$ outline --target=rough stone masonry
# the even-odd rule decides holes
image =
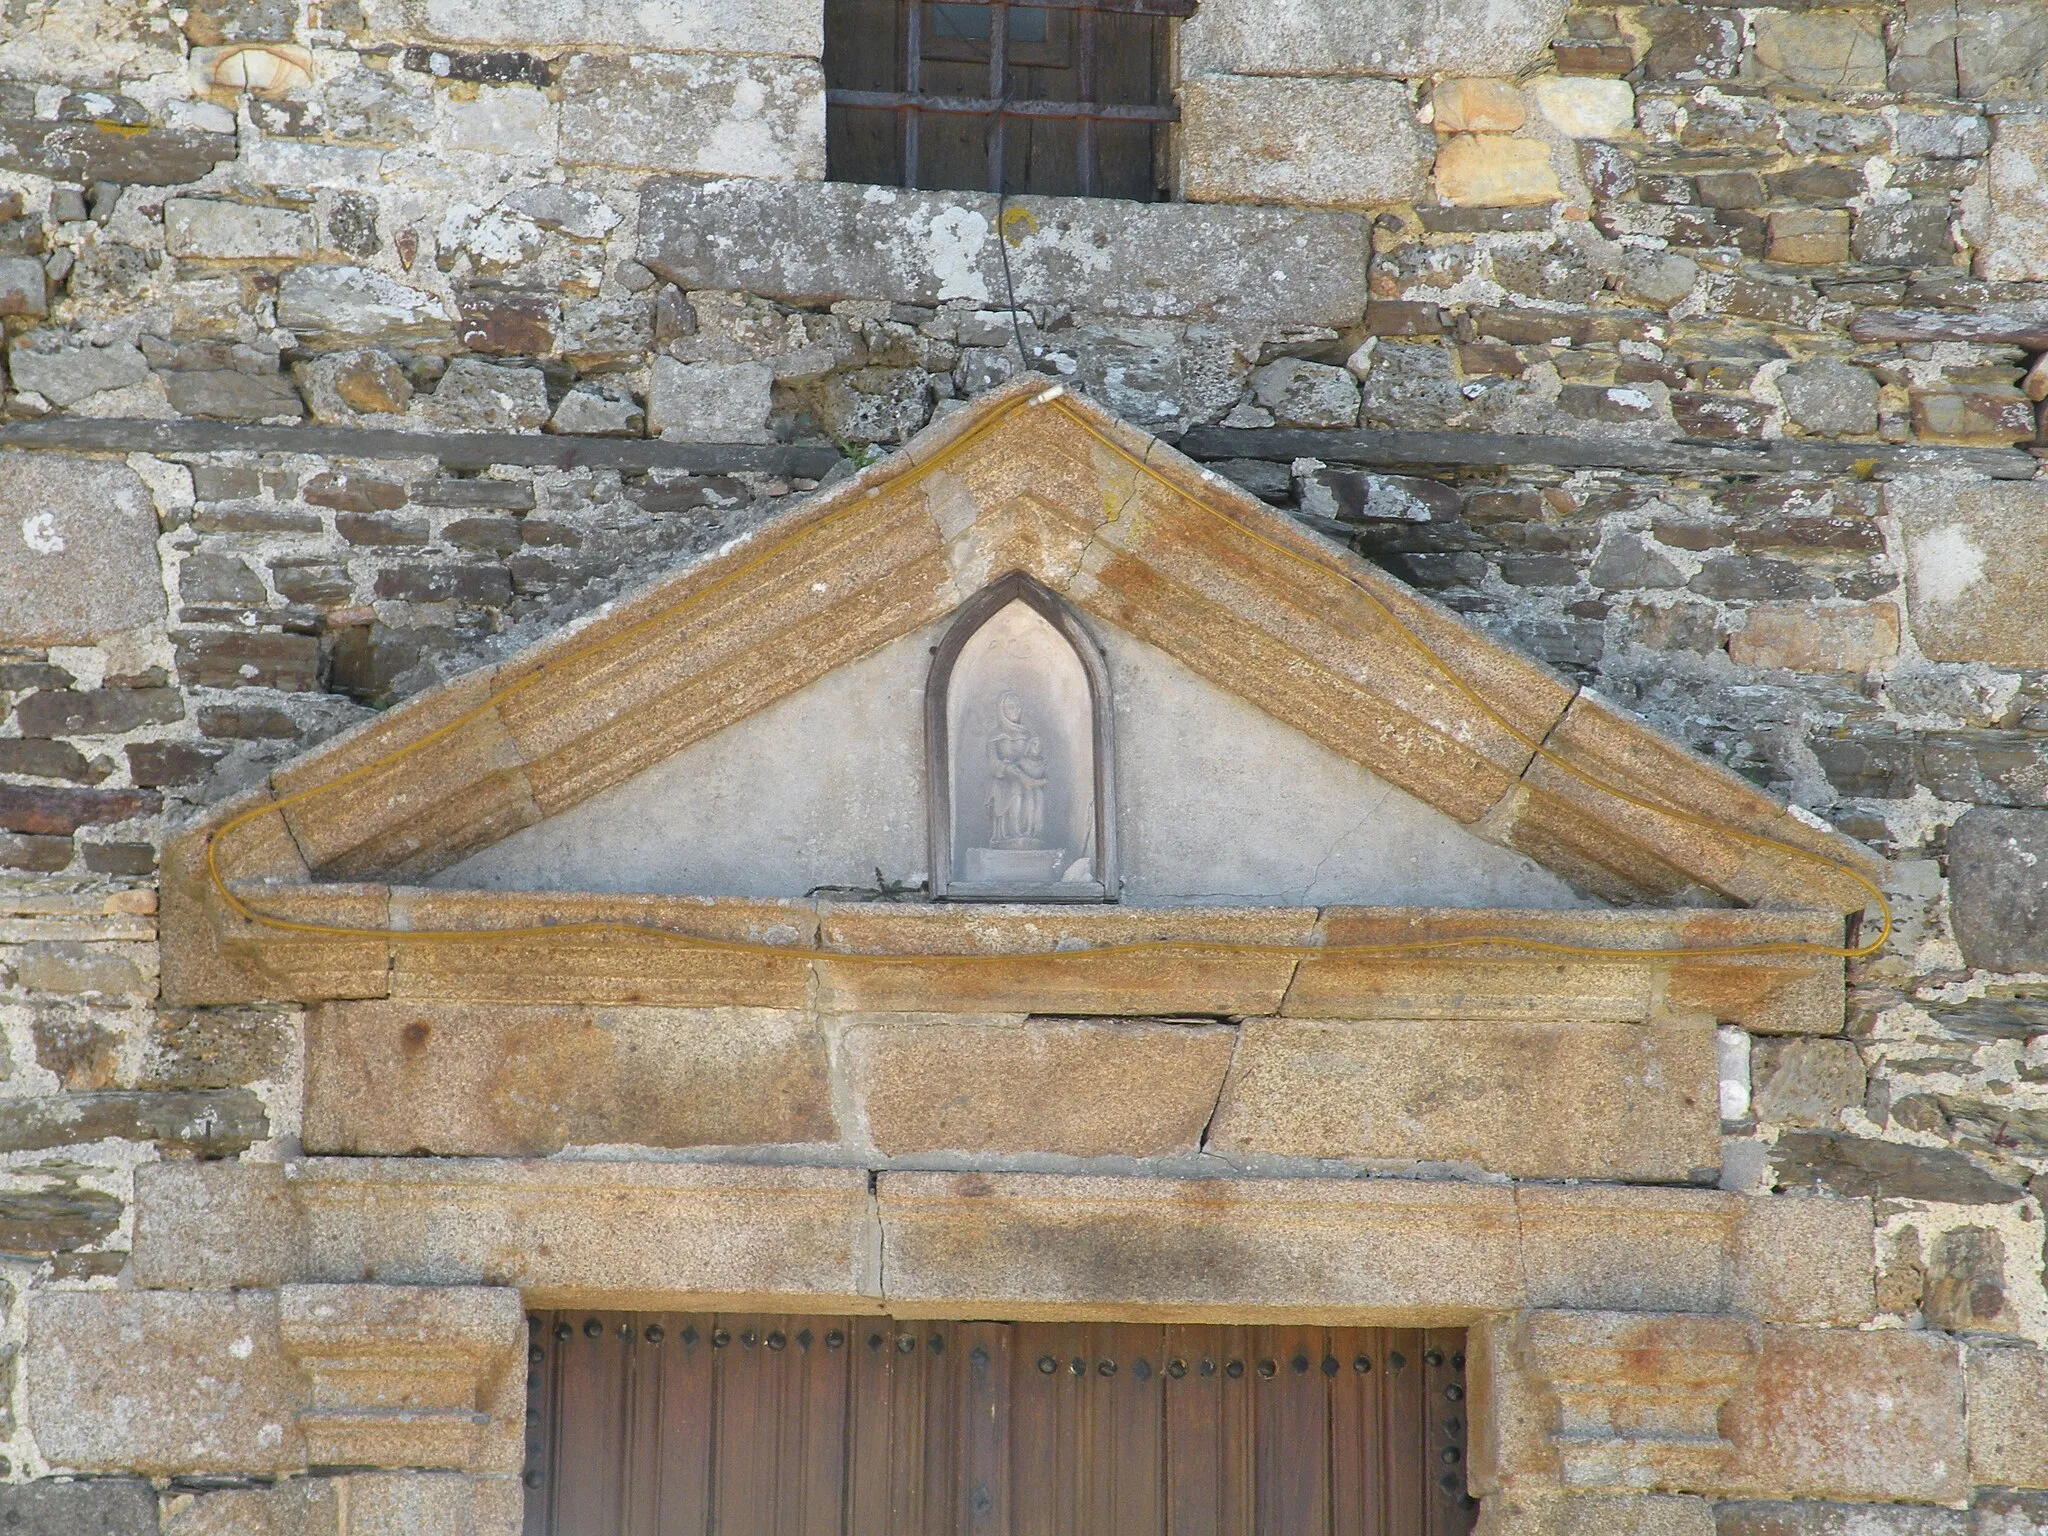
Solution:
[[[1000,235],[994,197],[837,186],[826,174],[820,7],[804,1],[0,0],[0,1472],[0,1528],[30,1536],[502,1531],[506,1466],[312,1476],[292,1384],[335,1351],[333,1301],[256,1264],[203,1291],[150,1290],[135,1272],[136,1181],[237,1161],[269,1180],[302,1151],[308,1012],[288,1005],[170,1006],[160,1001],[156,876],[167,835],[313,745],[703,555],[1027,367],[1070,384],[1543,662],[1885,855],[1900,931],[1882,955],[1852,965],[1846,1008],[1826,1033],[1724,1033],[1718,1187],[1735,1201],[1779,1191],[1867,1202],[1869,1249],[1846,1260],[1870,1300],[1813,1305],[1766,1351],[1773,1396],[1721,1433],[1761,1444],[1787,1402],[1838,1402],[1847,1427],[1914,1405],[1901,1444],[1961,1448],[1937,1474],[1829,1440],[1787,1445],[1739,1497],[1489,1495],[1499,1530],[2012,1536],[2048,1525],[2048,490],[2031,451],[2048,382],[2048,0],[1916,0],[1747,7],[1623,0],[1205,0],[1180,30],[1175,203],[1023,199]],[[193,1416],[120,1474],[80,1478],[100,1431],[28,1379],[73,1381],[78,1402],[123,1368],[116,1338],[38,1364],[28,1324],[100,1291],[186,1343],[160,1400]],[[970,1151],[980,1167],[1102,1151],[1099,1120]],[[432,1322],[489,1349],[516,1317],[433,1317],[349,1317],[379,1349]],[[206,1383],[231,1378],[260,1459],[213,1457]],[[855,1155],[878,1168],[923,1134],[906,1086]],[[1142,1133],[1193,1157],[1207,1090]],[[731,1142],[723,1106],[682,1106],[672,1144]],[[830,1096],[788,1141],[837,1144]],[[1822,1244],[1791,1227],[1777,1237],[1795,1268]],[[1102,1072],[1069,1021],[1047,1039]],[[1666,1310],[1717,1310],[1718,1298],[1671,1291]],[[1207,1063],[1221,1036],[1170,1037]]]

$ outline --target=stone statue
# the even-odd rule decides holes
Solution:
[[[1005,692],[999,695],[996,724],[988,740],[987,751],[992,782],[983,807],[990,816],[992,848],[1011,850],[1034,849],[1043,846],[1039,839],[1044,825],[1044,799],[1048,777],[1039,736],[1033,735],[1023,719],[1021,702],[1015,692]]]

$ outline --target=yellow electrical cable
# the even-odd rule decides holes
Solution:
[[[1605,959],[1675,959],[1790,954],[1859,959],[1879,952],[1894,930],[1892,907],[1879,886],[1847,861],[1635,794],[1576,766],[1515,726],[1365,584],[1343,569],[1268,538],[1202,499],[1185,498],[1254,544],[1362,594],[1396,635],[1477,710],[1532,755],[1589,787],[1636,808],[1752,846],[1811,862],[1846,877],[1869,893],[1883,917],[1877,936],[1854,947],[1787,941],[1711,946],[1640,948],[1595,946],[1496,933],[1375,944],[1311,945],[1168,939],[1024,953],[953,952],[881,954],[709,938],[641,924],[599,921],[456,930],[410,930],[305,922],[259,911],[232,891],[219,866],[219,845],[239,827],[340,789],[429,748],[536,684],[550,671],[547,661],[429,733],[335,778],[243,811],[208,833],[204,849],[209,880],[227,908],[244,921],[279,932],[319,937],[434,943],[492,943],[583,935],[655,938],[701,951],[766,959],[826,960],[854,965],[1003,964],[1042,958],[1097,958],[1147,953],[1228,954],[1308,960],[1466,949],[1486,949]],[[1007,401],[935,455],[887,479],[890,488],[904,488],[933,473],[1021,409],[1052,407],[1136,470],[1181,496],[1184,492],[1067,402],[1063,387]],[[605,649],[635,640],[758,569],[792,543],[858,511],[883,488],[878,484],[846,505],[811,522],[672,604],[600,642]]]

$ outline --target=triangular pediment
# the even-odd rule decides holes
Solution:
[[[1028,379],[957,410],[893,456],[692,568],[658,581],[505,662],[438,688],[276,773],[258,816],[223,809],[198,837],[244,817],[214,854],[224,880],[449,884],[467,860],[481,883],[541,885],[505,872],[580,819],[592,825],[694,753],[735,767],[749,742],[794,751],[837,685],[881,668],[901,687],[950,615],[1005,573],[1024,573],[1114,645],[1201,702],[1208,720],[1251,721],[1267,743],[1302,740],[1322,793],[1378,793],[1390,819],[1466,859],[1474,893],[1416,889],[1433,905],[1567,905],[1573,896],[1624,905],[1743,905],[1854,913],[1864,908],[1877,861],[1854,842],[1804,824],[1767,795],[1541,667],[1082,398]],[[1224,902],[1374,900],[1370,888],[1253,890],[1240,882]],[[913,827],[894,845],[905,877],[916,873]],[[1169,900],[1199,895],[1184,885],[1154,893]]]

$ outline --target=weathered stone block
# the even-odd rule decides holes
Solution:
[[[1485,1500],[1474,1536],[1714,1536],[1714,1508],[1706,1499],[1668,1495],[1599,1493],[1546,1493],[1536,1488],[1517,1488]]]
[[[2048,1494],[2017,1490],[1984,1489],[1979,1491],[1970,1514],[1969,1536],[2036,1536],[2048,1527]]]
[[[762,363],[710,364],[684,364],[667,357],[656,358],[646,414],[651,435],[693,441],[716,442],[755,442],[769,440],[768,422],[773,384],[773,369]]]
[[[1540,80],[1533,86],[1537,104],[1545,119],[1560,132],[1574,139],[1612,139],[1629,133],[1635,126],[1635,90],[1626,81],[1588,76],[1559,76]]]
[[[305,1235],[281,1164],[186,1160],[148,1163],[136,1169],[136,1211],[133,1258],[135,1284],[145,1288],[206,1290],[273,1287],[302,1277],[306,1267]]]
[[[2009,973],[2048,970],[2048,811],[2006,810],[1978,807],[1967,812],[1950,831],[1948,842],[1952,921],[1965,958],[1970,964]]]
[[[413,413],[425,424],[446,431],[535,431],[548,420],[549,408],[545,378],[539,369],[501,366],[465,356],[451,362],[432,396],[413,402]]]
[[[2048,69],[2048,9],[2037,3],[2011,3],[2007,0],[1956,0],[1954,26],[1955,88],[1940,93],[1974,100],[2031,97],[2041,94]]]
[[[1026,1318],[1113,1302],[1135,1315],[1252,1320],[1353,1309],[1416,1321],[1492,1309],[1522,1290],[1511,1197],[1498,1187],[1397,1181],[1163,1180],[1000,1174],[883,1174],[878,1185],[891,1304],[943,1302]]]
[[[1776,380],[1779,394],[1792,421],[1809,431],[1829,435],[1866,435],[1876,432],[1879,386],[1875,376],[1867,370],[1840,361],[1820,360],[1790,367]]]
[[[873,1146],[890,1156],[940,1151],[1146,1157],[1190,1154],[1198,1149],[1221,1088],[1238,1032],[1230,1028],[1110,1021],[912,1019],[863,1022],[848,1029],[843,1048]]]
[[[1413,200],[1425,186],[1434,144],[1418,123],[1406,88],[1398,82],[1370,80],[1266,79],[1224,75],[1185,78],[1180,86],[1183,195],[1191,202],[1268,202],[1324,207],[1360,207]]]
[[[1346,369],[1291,358],[1279,360],[1255,372],[1250,379],[1255,401],[1270,412],[1278,425],[1331,428],[1357,425],[1360,394],[1357,382]]]
[[[1793,1040],[1757,1040],[1752,1053],[1752,1101],[1758,1120],[1781,1124],[1839,1128],[1841,1111],[1864,1104],[1866,1074],[1857,1046],[1846,1040]]]
[[[717,176],[817,180],[825,175],[824,80],[820,67],[810,60],[697,54],[641,54],[626,56],[578,54],[563,68],[560,153],[565,162]]]
[[[1742,1205],[1738,1197],[1712,1190],[1591,1185],[1575,1187],[1525,1182],[1514,1189],[1529,1306],[1638,1311],[1718,1312],[1727,1306],[1726,1253]]]
[[[43,1457],[59,1468],[159,1476],[212,1473],[262,1474],[304,1465],[296,1417],[301,1391],[298,1374],[279,1349],[276,1294],[265,1292],[93,1292],[43,1293],[28,1302],[25,1396]]]
[[[1993,1227],[1968,1224],[1944,1230],[1934,1242],[1928,1257],[1920,1309],[1928,1326],[1955,1332],[2013,1332],[2016,1320],[2008,1301],[2005,1276],[2006,1252],[2003,1235]]]
[[[1757,15],[1750,55],[1744,60],[1743,79],[1762,85],[1788,85],[1836,95],[1886,89],[1887,65],[1882,24],[1873,13],[1854,11],[1789,12],[1768,10]]]
[[[82,121],[66,116],[56,121],[33,120],[26,117],[0,119],[0,166],[77,185],[105,181],[119,185],[180,186],[206,177],[219,162],[236,158],[237,135],[192,128],[159,128],[111,122]]]
[[[1737,1228],[1732,1305],[1767,1322],[1858,1324],[1874,1314],[1873,1216],[1868,1200],[1762,1196],[1745,1199]]]
[[[1948,265],[1954,254],[1950,209],[1946,200],[1921,199],[1872,207],[1857,215],[1850,251],[1856,262],[1875,265],[1916,266]]]
[[[157,1142],[167,1149],[213,1156],[234,1156],[270,1133],[262,1100],[244,1089],[220,1093],[139,1093],[120,1089],[10,1099],[6,1116],[0,1119],[0,1152],[34,1150],[112,1138],[140,1143]]]
[[[1564,0],[1426,0],[1418,5],[1389,0],[1291,0],[1278,6],[1259,0],[1220,0],[1203,6],[1181,29],[1180,45],[1187,74],[1220,72],[1267,75],[1364,74],[1406,79],[1436,75],[1512,76],[1535,60],[1560,27]]]
[[[1716,1510],[1718,1536],[1966,1536],[1971,1529],[1970,1515],[1963,1511],[1924,1506],[1837,1503],[1814,1500],[1784,1501],[1754,1501],[1723,1502]]]
[[[2031,1346],[1971,1345],[1967,1363],[1970,1478],[1974,1484],[2026,1488],[2048,1488],[2048,1354]]]
[[[1768,217],[1767,260],[1800,265],[1835,265],[1848,261],[1852,218],[1846,209],[1791,209],[1771,213]]]
[[[568,1145],[621,1144],[674,1148],[836,1141],[824,1039],[806,1015],[761,1009],[697,1010],[476,1007],[367,1003],[323,1006],[308,1017],[305,1143],[313,1153],[511,1156],[552,1153]]]
[[[1729,654],[1736,664],[1810,672],[1862,672],[1898,654],[1901,624],[1895,604],[1881,602],[1828,608],[1800,603],[1760,604],[1747,611],[1744,627],[1730,637]]]
[[[0,1486],[0,1527],[11,1536],[158,1536],[157,1499],[154,1489],[145,1481],[113,1478],[72,1481],[49,1480]]]
[[[298,421],[306,412],[291,382],[280,374],[257,376],[233,370],[177,371],[163,376],[168,401],[179,414],[198,418],[237,421]]]
[[[452,329],[443,303],[432,295],[365,267],[322,265],[291,269],[280,280],[277,299],[278,324],[311,336],[359,346],[368,343],[446,339]]]
[[[9,370],[15,389],[38,393],[57,406],[69,408],[97,393],[122,389],[144,382],[149,376],[149,366],[138,348],[120,340],[97,345],[55,329],[29,332],[15,339],[9,351]]]
[[[1960,1347],[1944,1335],[1768,1327],[1754,1384],[1728,1404],[1721,1429],[1736,1449],[1719,1487],[1727,1493],[1833,1499],[1941,1503],[1961,1501],[1969,1489]]]
[[[2041,168],[2048,163],[2048,122],[2016,115],[1995,118],[1993,144],[1986,163],[1988,202],[1971,234],[1976,249],[1975,268],[1977,276],[1994,281],[2025,282],[2048,278],[2048,180]]]
[[[774,0],[669,0],[657,8],[632,0],[405,0],[377,7],[371,23],[376,37],[407,42],[424,39],[525,49],[590,44],[686,53],[784,54],[817,59],[822,53],[822,13],[814,8],[781,4]]]
[[[1454,136],[1438,153],[1435,176],[1438,197],[1451,205],[1494,207],[1543,205],[1562,199],[1563,191],[1550,161],[1550,147],[1542,141],[1489,134]]]
[[[1368,222],[1349,213],[1025,197],[1010,199],[1010,265],[1019,299],[1126,317],[1277,321],[1338,327],[1354,324],[1366,308],[1365,272],[1370,253]],[[640,261],[684,288],[737,290],[808,305],[856,297],[933,305],[952,299],[991,301],[1006,291],[995,241],[996,197],[981,194],[908,192],[829,183],[794,185],[737,179],[656,184],[643,195]],[[1149,274],[1142,285],[1128,280],[1134,270]]]
[[[1491,132],[1512,133],[1521,129],[1527,121],[1527,104],[1521,91],[1511,81],[1485,78],[1457,78],[1441,81],[1432,92],[1433,125],[1439,133]]]
[[[13,514],[0,519],[0,642],[31,646],[83,644],[163,617],[166,603],[156,555],[157,519],[147,490],[134,472],[122,464],[44,453],[0,453],[0,504]]]
[[[2038,575],[2048,564],[2048,485],[1987,483],[1930,476],[1909,476],[1886,489],[1886,508],[1901,520],[1906,539],[1906,567],[1914,632],[1924,653],[1932,659],[2023,666],[2048,666],[2048,599]]]
[[[47,314],[47,287],[45,269],[40,261],[24,256],[0,256],[0,317],[9,315],[39,317]]]
[[[1674,1180],[1709,1178],[1720,1162],[1714,1036],[1710,1022],[1667,1025],[1500,1023],[1485,1025],[1424,1021],[1332,1023],[1291,1020],[1247,1020],[1233,1077],[1221,1101],[1209,1144],[1218,1150],[1248,1154],[1468,1164],[1521,1177]]]
[[[1819,1189],[1843,1195],[1919,1200],[1955,1204],[2002,1204],[2022,1199],[2022,1187],[2000,1180],[1963,1153],[1951,1148],[1926,1148],[1839,1132],[1799,1130],[1781,1133],[1773,1150],[1772,1163],[1780,1186],[1787,1189]]]
[[[258,260],[299,258],[312,254],[317,247],[317,233],[312,216],[306,212],[204,199],[172,198],[164,206],[166,248],[175,256],[216,260]]]

